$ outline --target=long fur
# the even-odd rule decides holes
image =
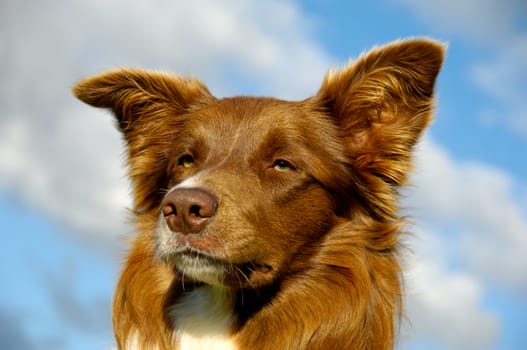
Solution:
[[[403,221],[398,215],[397,200],[399,190],[407,181],[413,147],[432,118],[434,85],[443,60],[443,46],[428,39],[410,39],[375,48],[341,69],[329,72],[316,95],[303,101],[291,102],[271,98],[241,97],[217,99],[198,81],[163,73],[133,69],[121,69],[103,73],[79,82],[72,90],[79,99],[94,106],[112,109],[127,145],[130,176],[133,185],[135,222],[138,231],[115,292],[112,317],[119,349],[148,349],[209,348],[238,349],[390,349],[394,347],[395,326],[402,302],[401,273],[398,257]],[[165,195],[190,184],[218,199],[218,211],[201,233],[170,232],[160,209]],[[212,280],[200,278],[202,267],[217,271]],[[190,247],[185,257],[178,256],[182,242]],[[195,271],[183,264],[181,259],[187,259]]]

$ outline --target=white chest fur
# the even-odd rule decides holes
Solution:
[[[176,336],[179,340],[181,350],[236,350],[236,347],[232,340],[232,327],[235,320],[233,313],[233,299],[229,292],[221,287],[203,286],[196,289],[183,297],[180,302],[172,307],[171,316],[175,319],[176,331]]]

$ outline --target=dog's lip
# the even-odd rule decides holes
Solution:
[[[243,271],[247,269],[252,271],[259,270],[268,271],[268,272],[273,270],[272,266],[268,264],[255,262],[230,262],[221,257],[215,256],[207,252],[191,247],[183,247],[174,252],[173,256],[182,258],[199,260],[208,262],[209,264],[218,265],[222,265],[226,266],[237,267],[239,271]]]
[[[211,262],[220,263],[222,262],[220,258],[214,256],[209,253],[202,251],[202,250],[191,247],[184,247],[174,252],[173,256],[187,257],[185,258],[200,259],[207,260]]]

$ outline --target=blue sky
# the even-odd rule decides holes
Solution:
[[[407,349],[527,349],[527,164],[527,2],[520,0],[493,0],[441,1],[393,0],[370,2],[323,0],[295,1],[124,1],[6,0],[0,6],[0,230],[4,248],[0,260],[0,348],[7,350],[44,349],[111,349],[113,345],[110,316],[111,294],[127,247],[123,240],[134,233],[125,216],[129,199],[120,138],[107,112],[93,110],[74,100],[68,89],[78,78],[122,65],[161,69],[198,77],[217,95],[260,94],[301,99],[315,93],[328,67],[341,65],[374,45],[409,36],[429,36],[448,43],[448,56],[437,84],[438,102],[436,120],[417,151],[415,175],[402,203],[412,220],[406,278],[406,314],[397,348]]]

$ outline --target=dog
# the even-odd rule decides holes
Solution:
[[[434,106],[434,86],[444,58],[444,45],[425,38],[400,40],[374,48],[340,69],[330,70],[317,93],[303,101],[286,101],[274,98],[245,96],[217,99],[200,81],[160,72],[135,69],[118,69],[81,80],[72,89],[77,98],[92,106],[111,109],[127,146],[129,174],[133,188],[133,219],[138,231],[116,288],[113,305],[113,323],[118,349],[237,349],[393,349],[403,296],[399,255],[404,222],[397,212],[398,192],[407,181],[414,146],[432,118]]]

